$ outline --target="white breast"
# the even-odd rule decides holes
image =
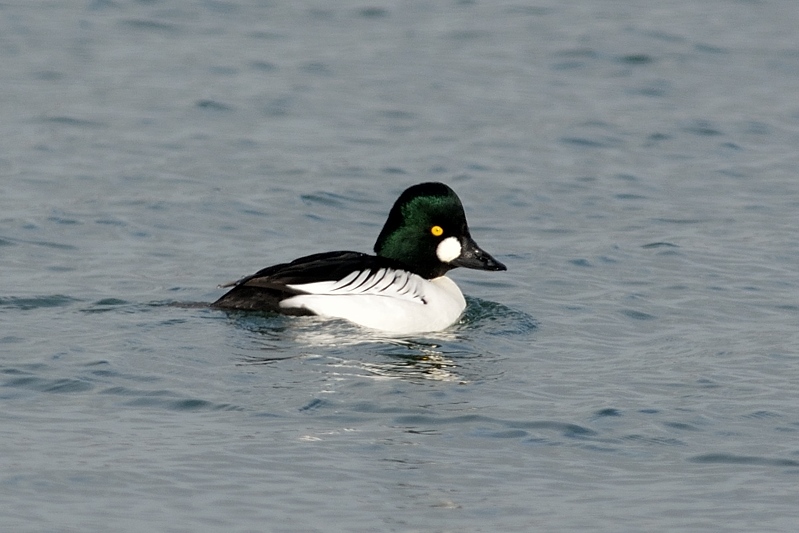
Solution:
[[[341,280],[291,285],[289,287],[306,293],[281,301],[281,307],[305,308],[321,316],[345,319],[366,327],[401,334],[409,334],[442,330],[456,322],[466,307],[465,300],[460,290],[452,280],[444,276],[429,281],[417,275],[402,270],[380,269],[376,271],[354,272]]]

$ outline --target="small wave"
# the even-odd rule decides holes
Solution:
[[[585,440],[590,440],[598,438],[598,433],[591,429],[574,423],[544,420],[533,420],[529,421],[517,420],[504,420],[478,415],[464,415],[449,417],[440,417],[418,414],[397,417],[393,422],[414,431],[423,431],[444,426],[465,424],[476,426],[474,432],[479,436],[495,438],[526,437],[532,438],[531,433],[554,433],[568,439]],[[541,438],[534,438],[537,442]]]
[[[233,109],[230,105],[214,100],[207,99],[198,100],[195,104],[197,108],[209,110],[214,111],[229,111]]]
[[[642,246],[643,249],[666,248],[678,248],[679,246],[675,244],[669,242],[661,241],[657,241],[659,242],[654,242],[643,245]]]
[[[352,203],[355,199],[347,196],[325,191],[309,194],[303,194],[299,197],[305,205],[312,205],[316,204],[329,207],[340,207]]]
[[[114,386],[98,391],[103,394],[128,398],[123,405],[138,407],[148,407],[179,411],[243,411],[241,407],[225,403],[217,403],[198,398],[187,398],[168,390],[148,390],[136,389],[123,386]]]
[[[50,116],[42,118],[42,121],[47,123],[56,124],[74,127],[91,128],[104,127],[108,125],[106,123],[89,119],[80,118],[69,116]]]
[[[594,418],[614,417],[618,417],[622,416],[621,410],[614,408],[606,408],[598,411],[594,414]]]
[[[80,301],[78,299],[63,295],[50,295],[34,297],[0,297],[0,308],[6,308],[24,310],[30,310],[42,308],[64,307]]]
[[[145,397],[141,397],[130,401],[125,404],[129,406],[161,408],[176,411],[239,411],[244,409],[228,404],[219,404],[205,400],[188,398],[182,399],[166,399]]]
[[[648,320],[653,320],[657,318],[653,315],[643,312],[631,309],[624,309],[619,312],[627,317],[636,320],[641,320],[645,321]]]
[[[727,464],[757,466],[782,467],[799,467],[799,461],[791,459],[754,456],[737,455],[724,453],[711,453],[695,456],[689,459],[691,462],[705,464]]]
[[[0,239],[0,245],[8,246],[20,244],[25,244],[60,250],[78,250],[76,246],[58,242],[37,240],[31,240],[15,238],[7,238],[5,239]]]
[[[80,310],[85,313],[96,313],[112,311],[122,307],[131,305],[131,302],[115,298],[106,298],[93,302],[89,307]]]
[[[129,28],[147,31],[171,33],[176,33],[179,31],[179,27],[173,24],[149,19],[128,19],[122,21],[121,24]]]
[[[69,393],[89,391],[93,388],[92,384],[84,380],[67,378],[51,379],[42,378],[34,376],[22,376],[10,380],[3,383],[2,386],[9,387],[22,388],[41,392],[56,393]]]

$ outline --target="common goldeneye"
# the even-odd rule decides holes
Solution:
[[[375,255],[346,251],[319,253],[265,268],[254,274],[222,287],[234,287],[211,306],[225,309],[270,311],[293,315],[317,315],[333,318],[342,318],[365,327],[398,334],[409,334],[442,330],[455,323],[466,307],[465,299],[457,285],[444,274],[456,267],[495,271],[506,270],[505,266],[480,248],[471,237],[461,201],[452,189],[443,183],[421,183],[406,189],[394,204],[374,247]]]

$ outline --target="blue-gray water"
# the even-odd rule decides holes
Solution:
[[[325,2],[87,0],[0,3],[0,530],[33,532],[542,531],[793,531],[799,521],[799,211],[799,2],[775,1],[574,2],[540,1]],[[462,196],[476,241],[508,266],[508,273],[452,272],[471,302],[463,323],[444,333],[400,341],[365,336],[353,327],[310,319],[233,315],[190,305],[220,297],[216,285],[300,255],[334,249],[370,250],[394,199],[407,185],[426,180],[445,180]]]

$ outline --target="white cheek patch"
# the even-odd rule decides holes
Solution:
[[[448,263],[460,257],[462,249],[460,242],[456,237],[448,237],[439,243],[436,249],[436,254],[439,260],[444,263]]]

